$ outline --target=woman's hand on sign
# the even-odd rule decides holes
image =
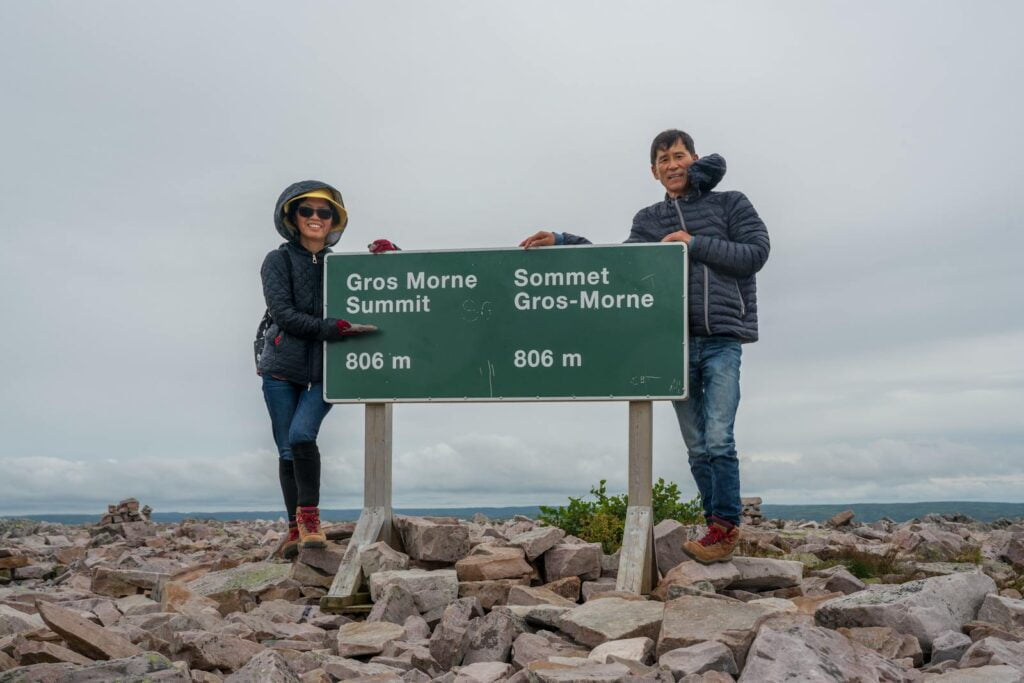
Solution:
[[[350,336],[354,335],[374,332],[378,331],[378,327],[374,325],[352,323],[343,319],[339,319],[334,322],[342,336]]]
[[[534,247],[553,246],[555,243],[555,237],[553,233],[548,231],[538,231],[533,235],[523,240],[518,246],[528,249]]]

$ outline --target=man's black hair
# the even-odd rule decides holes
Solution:
[[[657,135],[652,143],[650,152],[651,166],[655,165],[656,158],[659,151],[667,150],[674,145],[677,141],[681,140],[691,155],[696,155],[693,138],[688,133],[675,129],[670,129],[662,132]]]

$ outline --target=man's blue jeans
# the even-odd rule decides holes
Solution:
[[[291,444],[295,443],[315,441],[322,422],[332,405],[322,399],[322,383],[314,383],[310,387],[263,375],[263,394],[270,414],[274,439],[281,459],[292,460]]]
[[[739,380],[742,349],[740,342],[729,337],[691,337],[689,349],[689,384],[690,398],[686,401],[675,401],[674,406],[682,435],[688,451],[689,465],[702,499],[705,517],[710,520],[712,516],[738,524],[742,510],[740,495],[739,466],[734,437],[734,421],[740,397]]]

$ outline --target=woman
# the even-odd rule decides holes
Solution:
[[[270,414],[274,438],[279,454],[279,480],[289,518],[289,531],[280,551],[286,558],[296,555],[300,547],[323,547],[326,541],[319,520],[320,457],[316,439],[321,423],[331,406],[322,399],[322,341],[340,341],[346,336],[375,331],[375,326],[351,324],[347,320],[323,318],[323,290],[324,256],[339,239],[347,224],[347,214],[340,192],[326,183],[315,181],[302,181],[289,186],[277,200],[274,217],[276,229],[287,241],[266,256],[261,269],[262,286],[268,309],[273,321],[267,331],[258,369],[262,377],[264,397]]]

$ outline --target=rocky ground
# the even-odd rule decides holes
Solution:
[[[655,531],[660,582],[649,598],[615,592],[617,557],[604,555],[599,547],[522,517],[506,521],[398,518],[403,553],[379,543],[364,549],[362,565],[373,606],[366,614],[326,615],[318,607],[344,552],[353,525],[331,526],[327,550],[304,552],[294,564],[270,558],[285,529],[282,521],[154,523],[131,516],[105,518],[106,524],[84,527],[0,519],[0,681],[271,681],[316,683],[334,681],[690,681],[1024,681],[1024,520],[982,524],[966,518],[932,516],[910,522],[861,524],[840,514],[827,524],[769,521],[744,527],[742,552],[731,562],[705,567],[686,559],[678,547],[694,530],[672,521],[660,522]]]

